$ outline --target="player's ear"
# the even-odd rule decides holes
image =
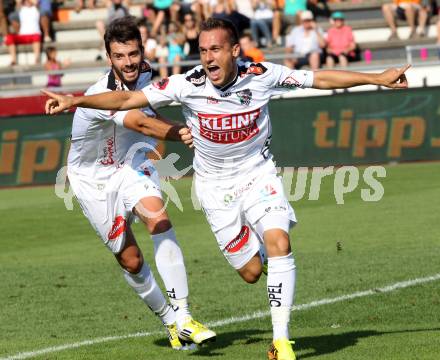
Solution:
[[[112,66],[111,58],[110,57],[110,53],[109,55],[107,51],[106,54],[106,55],[108,66]]]
[[[240,46],[237,42],[237,44],[234,44],[232,48],[232,53],[233,57],[238,58],[240,54]]]

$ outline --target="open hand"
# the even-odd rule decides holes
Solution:
[[[190,128],[184,127],[179,130],[179,134],[181,138],[181,141],[185,144],[190,148],[192,148],[194,147],[193,143],[193,139]]]
[[[399,69],[392,68],[385,70],[383,73],[379,74],[379,84],[386,87],[391,88],[408,88],[408,82],[405,73],[411,65],[408,64]]]
[[[50,97],[51,98],[46,101],[45,108],[46,114],[56,114],[61,112],[67,110],[73,106],[74,106],[73,100],[73,96],[70,96],[57,94],[47,90],[41,90],[42,93]]]

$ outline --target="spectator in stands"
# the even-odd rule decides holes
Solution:
[[[272,31],[272,43],[275,45],[281,45],[282,41],[281,34],[283,18],[284,2],[284,0],[273,0],[273,10]]]
[[[261,50],[257,48],[256,44],[251,35],[247,34],[245,34],[241,36],[239,41],[242,55],[241,58],[244,61],[257,62],[261,62],[265,60],[264,55],[264,54]]]
[[[237,11],[236,1],[232,0],[210,0],[211,5],[213,10],[212,17],[221,18],[229,21],[233,23],[238,31],[239,34],[242,34],[244,30],[248,29],[250,26],[250,19],[243,14]]]
[[[185,42],[185,36],[181,31],[178,24],[174,22],[170,22],[168,29],[168,34],[167,38],[168,42],[168,64],[173,64],[172,70],[172,74],[179,74],[181,71],[181,66],[177,64],[183,60],[185,56],[183,51],[183,47]]]
[[[75,11],[79,13],[81,10],[85,8],[84,0],[77,0],[76,7],[75,6]],[[86,0],[86,7],[90,9],[93,9],[95,6],[95,0]]]
[[[263,35],[264,41],[264,45],[268,47],[272,47],[272,38],[271,29],[272,21],[274,16],[273,9],[273,0],[252,0],[252,7],[254,12],[253,16],[250,21],[252,36],[254,40],[258,45],[262,45],[261,37],[258,35],[260,31]]]
[[[417,35],[424,36],[428,13],[427,8],[421,5],[421,0],[393,0],[393,3],[387,3],[382,5],[382,12],[387,23],[391,30],[389,40],[394,40],[399,39],[397,32],[396,21],[396,17],[402,20],[406,20],[410,28],[410,33],[409,38],[412,39],[417,37]],[[418,32],[416,32],[416,16],[418,13]]]
[[[356,46],[351,26],[345,25],[345,17],[343,13],[338,11],[331,14],[332,24],[327,33],[327,53],[326,64],[328,68],[334,68],[335,63],[339,63],[341,67],[347,67],[349,61],[355,61],[355,52]]]
[[[52,4],[51,0],[39,0],[40,23],[43,34],[44,43],[45,42],[50,42],[53,40],[51,35],[51,31],[52,23],[51,25],[53,15],[52,8]]]
[[[142,44],[144,48],[144,57],[150,62],[152,62],[156,61],[156,56],[155,52],[156,52],[157,43],[156,39],[153,38],[149,36],[149,32],[147,24],[145,20],[146,19],[139,19],[137,24],[142,38]]]
[[[311,70],[315,70],[319,69],[323,52],[322,49],[325,48],[326,44],[323,31],[318,27],[314,20],[313,15],[309,9],[301,13],[300,17],[301,21],[301,25],[295,27],[286,37],[286,47],[285,52],[288,57],[285,61],[285,65],[289,67],[298,69],[305,65],[309,65]]]
[[[20,26],[18,34],[8,34],[6,38],[5,43],[8,47],[11,58],[11,66],[17,65],[17,50],[16,45],[21,44],[32,44],[33,51],[36,65],[40,63],[41,49],[41,40],[40,19],[40,15],[35,0],[23,0],[23,2],[17,0],[16,5],[16,11],[17,9],[20,22]]]
[[[188,14],[193,14],[199,24],[204,18],[204,7],[207,2],[204,0],[182,0],[174,2],[172,6],[171,6],[173,18],[171,19],[174,21],[178,21],[184,18]]]
[[[162,25],[168,26],[171,16],[171,5],[173,4],[173,0],[154,0],[152,9],[153,11],[153,20],[152,35],[153,37],[157,36]]]
[[[169,51],[168,50],[168,45],[167,40],[166,31],[162,31],[160,35],[158,37],[158,45],[157,45],[155,53],[157,61],[161,65],[159,68],[159,75],[162,79],[168,76],[168,72],[167,63]]]
[[[107,0],[107,6],[108,10],[107,17],[106,21],[100,20],[96,21],[96,27],[100,35],[101,39],[103,39],[106,27],[110,22],[118,18],[121,18],[129,15],[129,11],[127,7],[123,4],[123,0]],[[96,58],[97,62],[101,60],[106,57],[105,56],[104,42],[101,42],[100,50],[100,54]]]
[[[331,12],[328,6],[327,1],[328,0],[307,0],[307,5],[306,5],[308,10],[312,11],[313,14],[315,19],[318,17],[330,18]]]
[[[57,49],[52,46],[48,46],[45,51],[47,59],[46,63],[45,63],[44,67],[46,71],[59,70],[67,67],[70,65],[70,61],[66,60],[62,63],[57,60]],[[62,74],[49,74],[48,77],[47,87],[61,87],[61,82]]]
[[[183,29],[182,29],[186,40],[185,49],[186,58],[189,60],[198,60],[200,55],[199,54],[198,37],[199,29],[198,24],[196,21],[195,15],[192,13],[186,13],[184,16]]]

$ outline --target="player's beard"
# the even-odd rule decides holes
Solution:
[[[128,67],[128,66],[124,67],[125,70],[137,70],[137,72],[136,76],[132,79],[127,79],[124,75],[124,71],[123,71],[119,69],[115,66],[114,65],[112,66],[113,70],[116,74],[120,81],[121,81],[131,90],[133,90],[139,77],[140,71],[140,64],[132,64],[132,65]]]

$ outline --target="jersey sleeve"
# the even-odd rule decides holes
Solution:
[[[268,74],[267,84],[270,90],[274,92],[285,91],[294,89],[299,88],[311,88],[313,85],[314,75],[314,71],[298,70],[293,70],[285,66],[281,65],[268,63],[263,64],[268,67]]]
[[[184,76],[180,74],[176,75],[173,75],[167,78],[164,78],[157,82],[152,83],[142,89],[142,90],[148,101],[151,107],[155,109],[161,107],[166,106],[174,102],[182,103],[184,97],[184,93],[186,86]]]

